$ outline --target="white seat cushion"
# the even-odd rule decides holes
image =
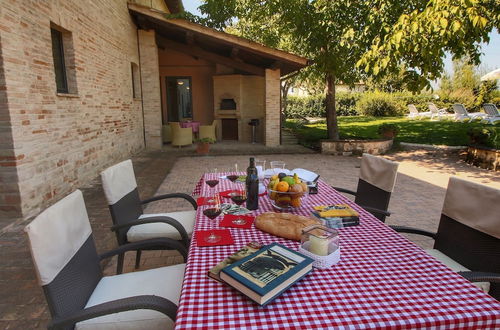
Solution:
[[[103,277],[98,284],[86,305],[86,308],[106,302],[118,299],[141,295],[154,295],[163,297],[168,299],[178,305],[186,264],[177,265],[113,276]],[[130,311],[117,313],[83,321],[76,324],[75,329],[100,329],[104,330],[111,329],[172,329],[175,323],[166,315],[157,311],[144,309]]]
[[[426,252],[442,263],[447,266],[455,272],[470,271],[470,270],[444,254],[438,250],[434,249],[427,249]],[[480,288],[480,289],[486,293],[488,293],[490,289],[490,283],[488,282],[473,282],[473,284]]]
[[[149,223],[142,225],[138,225],[131,227],[127,233],[127,240],[130,242],[134,242],[142,240],[161,237],[165,237],[177,240],[181,239],[179,232],[171,225],[163,223]],[[196,215],[196,211],[184,211],[167,213],[151,214],[144,214],[140,216],[140,219],[159,216],[167,216],[175,219],[181,223],[185,229],[189,237],[191,237],[193,231]]]

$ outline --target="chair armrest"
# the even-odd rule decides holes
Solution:
[[[131,228],[129,227],[150,223],[164,223],[172,226],[177,229],[177,230],[181,236],[181,241],[185,244],[186,248],[188,246],[189,238],[187,233],[185,229],[180,222],[173,218],[165,216],[156,216],[152,217],[149,217],[132,221],[127,223],[117,224],[112,226],[111,229],[112,231],[116,231],[120,229]]]
[[[427,231],[415,228],[408,227],[402,226],[398,226],[390,225],[389,227],[396,231],[396,232],[403,233],[408,233],[421,235],[430,237],[434,239],[436,239],[436,233],[434,233]]]
[[[359,205],[361,207],[367,211],[371,213],[375,213],[384,215],[389,217],[391,214],[391,212],[367,206]]]
[[[489,282],[500,283],[500,274],[498,273],[487,272],[469,271],[466,271],[462,272],[458,272],[458,274],[462,276],[466,279],[472,282]]]
[[[332,186],[332,188],[333,188],[339,192],[350,194],[354,196],[356,196],[357,193],[351,190],[345,189],[346,188],[336,187]]]
[[[70,316],[53,318],[49,324],[47,329],[66,329],[73,326],[76,323],[86,320],[110,314],[139,309],[145,309],[154,310],[162,313],[169,317],[174,321],[176,320],[177,306],[169,300],[162,297],[151,295],[141,295],[107,302],[77,311]]]
[[[187,257],[188,253],[187,247],[180,242],[173,239],[167,238],[153,238],[135,242],[124,244],[112,250],[103,253],[99,255],[99,259],[102,260],[120,254],[130,251],[135,251],[143,249],[153,248],[160,247],[164,247],[170,249],[174,249],[178,251],[183,257],[185,262],[187,261]]]
[[[146,204],[155,201],[171,198],[182,198],[188,201],[193,206],[196,211],[197,207],[197,204],[193,197],[187,194],[183,193],[169,193],[171,194],[166,194],[152,197],[141,201],[141,204]]]

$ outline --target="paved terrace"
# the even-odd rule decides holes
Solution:
[[[245,145],[229,143],[217,145],[210,156],[197,157],[193,155],[193,147],[177,149],[168,147],[161,152],[152,153],[144,152],[133,158],[141,198],[147,198],[156,193],[181,192],[190,193],[201,175],[208,169],[217,168],[221,170],[232,168],[236,162],[241,170],[247,167],[249,154],[268,160],[285,160],[288,168],[305,167],[321,174],[322,179],[331,184],[355,190],[359,172],[360,158],[313,154],[308,150],[295,145],[271,149],[258,145]],[[414,226],[432,231],[436,231],[449,175],[454,175],[500,188],[500,179],[497,173],[472,167],[462,162],[457,154],[440,151],[413,151],[390,154],[387,158],[400,162],[399,172],[394,193],[389,207],[393,214],[387,221],[388,224],[398,224]],[[49,315],[42,291],[36,282],[26,238],[21,230],[26,223],[18,223],[0,231],[1,258],[0,269],[0,329],[44,329],[49,319]],[[98,177],[88,186],[82,188],[99,252],[116,246],[115,238],[109,230],[111,222],[104,195]],[[181,262],[181,258],[176,252],[160,251],[143,252],[141,270]],[[189,205],[181,201],[161,201],[149,205],[146,212],[157,212],[189,209]],[[125,271],[133,271],[134,253],[128,253],[125,264]],[[408,236],[416,243],[425,248],[432,246],[432,241]],[[116,266],[116,259],[103,266],[106,274],[113,274]],[[281,154],[288,151],[292,154]]]

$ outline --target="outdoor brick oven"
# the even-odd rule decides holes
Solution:
[[[252,119],[259,119],[262,124],[265,115],[265,82],[264,77],[249,75],[218,75],[213,77],[214,93],[214,118],[219,120],[218,131],[218,136],[225,140],[237,140],[241,142],[251,142],[251,128],[247,123]],[[264,126],[258,126],[257,142],[263,142],[264,132]]]

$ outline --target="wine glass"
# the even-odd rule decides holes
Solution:
[[[246,200],[246,195],[244,191],[239,191],[241,192],[236,192],[235,194],[231,196],[231,200],[236,204],[239,206],[243,204]]]
[[[211,188],[213,188],[218,185],[219,182],[217,174],[217,168],[216,168],[211,171],[215,173],[214,174],[215,178],[214,179],[206,180],[205,183]]]
[[[238,172],[238,167],[236,163],[235,162],[234,170],[231,168],[228,169],[228,173],[227,177],[231,182],[235,182],[239,177]],[[233,174],[230,173],[233,172]]]
[[[203,214],[212,220],[213,220],[218,217],[221,213],[222,212],[221,208],[217,205],[217,207],[207,208],[203,211]],[[210,235],[205,238],[206,242],[213,243],[217,242],[221,240],[221,236],[216,234],[213,231]]]

